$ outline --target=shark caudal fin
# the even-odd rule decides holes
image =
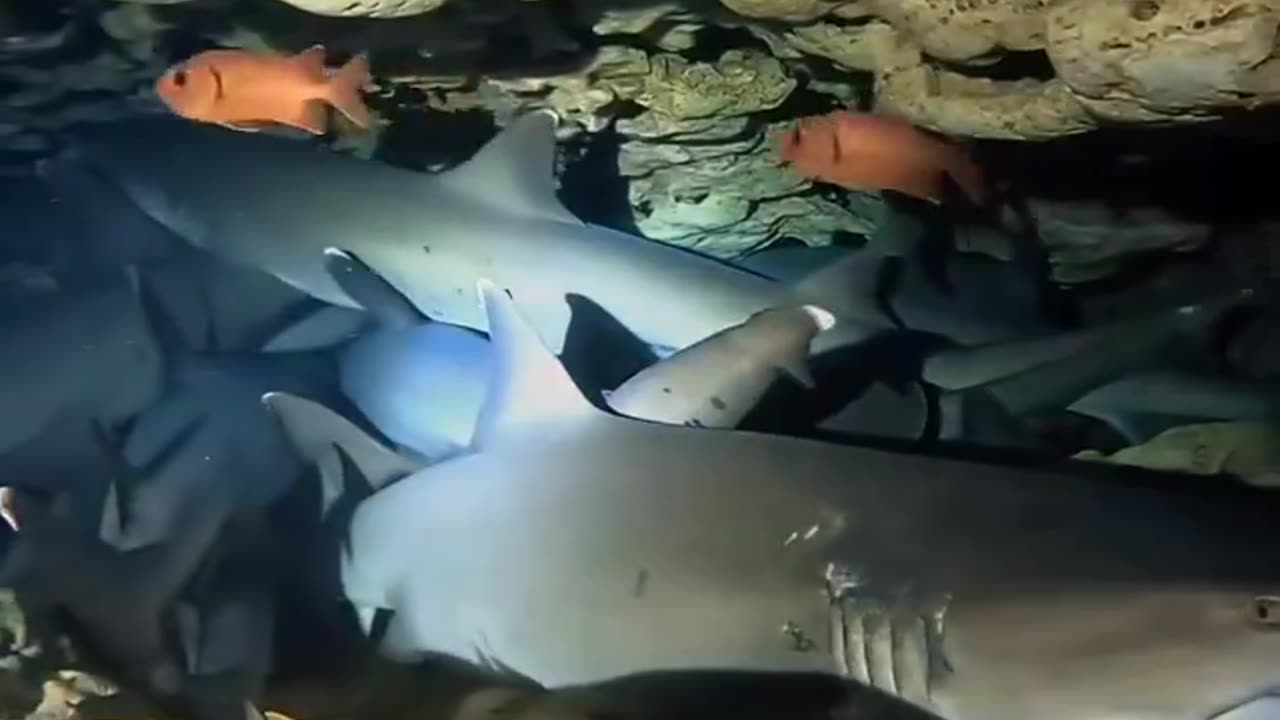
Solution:
[[[493,372],[488,394],[482,406],[472,441],[472,448],[481,449],[509,437],[574,418],[600,413],[584,396],[563,366],[516,307],[510,296],[487,279],[477,281],[477,291],[485,312],[494,353]]]
[[[432,178],[454,188],[468,198],[476,198],[499,209],[527,218],[579,225],[583,222],[566,209],[558,198],[555,171],[557,116],[550,110],[537,110],[519,117],[467,161],[455,168]]]

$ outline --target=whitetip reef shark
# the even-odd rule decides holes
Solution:
[[[372,269],[343,249],[326,249],[326,268],[339,285],[377,318],[380,326],[339,350],[343,390],[375,426],[399,445],[433,462],[464,449],[472,436],[489,380],[493,353],[489,339],[471,329],[431,321]],[[706,427],[736,427],[781,374],[785,374],[806,388],[815,385],[806,360],[812,340],[835,323],[828,312],[813,305],[771,308],[657,362],[642,341],[628,334],[624,341],[608,342],[612,336],[629,333],[584,299],[577,302],[566,338],[566,349],[599,344],[607,347],[580,353],[583,376],[606,355],[618,355],[633,346],[641,369],[608,386],[585,390],[600,395],[599,401],[621,415],[652,421]],[[417,401],[424,396],[434,398],[427,408]]]
[[[264,397],[303,454],[333,469],[336,456],[345,456],[374,492],[354,507],[341,560],[343,589],[371,629],[378,611],[391,611],[382,651],[395,658],[430,652],[499,663],[548,686],[580,685],[638,672],[669,670],[829,672],[873,686],[950,720],[1207,719],[1255,702],[1264,702],[1280,680],[1280,633],[1276,632],[1280,547],[1273,541],[1277,502],[1263,491],[1224,482],[1211,488],[1183,478],[1096,476],[1100,468],[1074,464],[1039,469],[901,453],[781,436],[638,421],[599,409],[585,399],[542,338],[506,293],[484,279],[477,285],[495,351],[493,376],[470,451],[426,468],[398,457],[330,410],[277,392]]]
[[[67,155],[41,166],[44,177],[57,178],[60,168],[84,162],[124,191],[142,209],[189,242],[232,261],[262,269],[320,300],[350,308],[361,307],[325,270],[324,249],[341,248],[360,258],[432,319],[485,331],[485,318],[472,301],[470,288],[484,275],[517,293],[529,318],[556,353],[562,350],[569,319],[566,294],[587,297],[664,355],[676,351],[774,306],[815,304],[836,315],[841,323],[815,340],[812,353],[857,343],[878,332],[897,330],[898,324],[875,303],[882,267],[880,257],[853,253],[789,284],[701,254],[581,221],[560,203],[555,188],[556,114],[540,109],[518,117],[462,166],[437,174],[416,172],[280,138],[229,131],[168,118],[147,118],[124,127],[87,129]],[[1019,334],[990,317],[966,322],[955,299],[939,296],[918,329],[937,333],[961,344],[981,344]],[[927,380],[945,389],[955,389],[945,356],[930,363]],[[1010,322],[1025,332],[1025,320]]]

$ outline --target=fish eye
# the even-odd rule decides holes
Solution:
[[[173,78],[174,84],[178,87],[185,87],[187,79],[187,74],[184,70],[175,71]]]

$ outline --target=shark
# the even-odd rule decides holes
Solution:
[[[519,294],[482,279],[476,286],[495,350],[493,377],[469,452],[427,467],[407,462],[334,412],[307,400],[273,392],[264,397],[305,457],[343,459],[330,498],[359,487],[368,491],[351,512],[340,557],[343,592],[370,630],[380,626],[383,653],[402,659],[435,652],[481,663],[497,662],[548,687],[575,686],[651,671],[817,672],[846,677],[951,720],[1077,720],[1081,718],[1209,718],[1266,701],[1280,677],[1280,633],[1275,633],[1280,550],[1272,541],[1277,500],[1258,488],[1177,477],[1111,472],[1076,462],[1026,467],[735,430],[696,428],[628,419],[587,402],[532,321],[517,308]]]
[[[78,658],[169,710],[208,720],[257,720],[261,716],[247,704],[245,685],[229,678],[265,657],[259,646],[269,637],[271,609],[259,607],[248,612],[258,621],[246,634],[227,635],[244,621],[245,597],[223,570],[210,579],[209,559],[233,510],[228,493],[205,492],[169,509],[176,519],[175,530],[164,541],[125,551],[98,537],[105,509],[104,492],[118,483],[148,483],[159,477],[203,471],[213,466],[203,461],[198,443],[176,443],[146,465],[134,466],[125,458],[118,441],[97,422],[69,415],[27,451],[18,485],[11,486],[13,515],[20,519],[20,528],[0,567],[4,585],[13,589],[25,613],[42,632],[72,637]],[[192,593],[192,578],[200,573],[206,576],[198,593]],[[258,668],[254,679],[260,679],[265,670]],[[259,652],[245,653],[246,644]],[[259,588],[249,595],[262,596]]]
[[[109,424],[117,424],[146,407],[161,394],[165,360],[162,348],[157,344],[129,274],[120,271],[97,279],[93,286],[76,295],[58,294],[0,327],[0,397],[0,456],[36,438],[42,430],[73,413]]]
[[[815,400],[815,379],[805,360],[812,337],[831,328],[835,322],[816,306],[772,308],[661,360],[601,308],[576,297],[566,344],[587,350],[562,354],[571,376],[592,400],[631,418],[708,427],[739,428],[748,417],[753,428],[803,432],[811,425],[803,417],[823,414],[800,406]],[[344,249],[326,249],[326,269],[339,285],[376,318],[379,327],[339,350],[344,391],[375,426],[405,450],[431,462],[461,451],[470,439],[487,386],[492,352],[487,336],[467,328],[432,321],[366,264]],[[1175,306],[1122,321],[1039,340],[1003,343],[1010,358],[1039,357],[1037,363],[1012,363],[1006,376],[997,371],[989,382],[940,396],[936,411],[942,438],[1002,447],[1036,447],[1041,443],[1018,418],[1029,411],[1059,411],[1086,390],[1093,394],[1088,406],[1112,420],[1127,416],[1118,402],[1127,396],[1105,390],[1107,380],[1155,358],[1177,337],[1203,333],[1227,308],[1253,295],[1247,287],[1198,305]],[[885,420],[902,426],[915,417],[918,398],[871,385],[840,412],[819,423],[820,431],[886,435]],[[859,373],[855,362],[823,367],[822,398],[848,396],[841,386]],[[605,360],[631,354],[627,369],[602,383],[583,380]],[[988,368],[1000,368],[993,345],[979,355]],[[778,371],[796,381],[785,388],[773,387]],[[920,420],[907,437],[925,438],[928,427]],[[791,248],[775,251],[782,260],[795,261]],[[806,262],[821,262],[831,254],[817,252]],[[1206,408],[1187,407],[1184,414],[1194,416]],[[593,321],[581,321],[591,308]],[[895,352],[900,361],[911,353]]]
[[[584,222],[567,210],[558,198],[554,176],[557,116],[542,109],[518,117],[470,159],[447,172],[429,174],[348,156],[307,144],[159,118],[85,130],[66,156],[43,167],[48,175],[64,163],[86,163],[123,190],[139,207],[189,242],[222,257],[265,270],[320,300],[349,308],[360,306],[325,270],[323,249],[334,246],[352,252],[405,295],[414,307],[435,320],[485,331],[485,320],[472,301],[471,288],[482,274],[519,293],[531,320],[557,353],[562,350],[570,313],[562,299],[570,293],[591,299],[648,343],[668,355],[763,310],[785,304],[816,304],[843,320],[814,343],[813,353],[855,342],[910,320],[899,306],[897,321],[876,303],[884,258],[861,253],[827,264],[794,283],[784,283],[721,259]],[[1028,331],[1019,321],[1006,328],[993,318],[966,323],[947,310],[961,303],[939,294],[916,325],[964,344],[978,344]],[[982,287],[997,288],[1007,284],[987,281]],[[1002,306],[1020,308],[1026,303],[1009,301]]]
[[[272,665],[284,531],[268,516],[280,506],[305,468],[275,420],[259,402],[262,392],[281,387],[336,405],[340,403],[336,362],[329,352],[238,353],[227,348],[212,321],[202,342],[191,344],[178,319],[189,316],[182,304],[165,303],[154,276],[131,267],[126,295],[161,363],[153,380],[154,396],[125,417],[33,402],[30,407],[57,414],[28,441],[4,454],[4,497],[12,501],[6,517],[18,530],[15,545],[2,566],[5,581],[17,589],[29,607],[69,616],[82,642],[110,674],[172,710],[207,720],[238,720],[260,716],[244,702],[258,694]],[[102,387],[129,381],[125,366],[118,378],[94,378]],[[105,360],[111,357],[106,346],[96,351]]]
[[[826,310],[812,305],[772,307],[661,360],[598,306],[581,297],[576,300],[565,347],[580,371],[573,373],[577,384],[615,412],[644,420],[707,427],[736,427],[783,374],[803,387],[813,388],[814,382],[806,360],[812,340],[836,322]],[[472,436],[488,386],[493,350],[488,338],[472,329],[432,321],[368,266],[344,249],[327,248],[326,268],[338,284],[378,319],[379,327],[346,345],[338,352],[343,391],[373,424],[396,443],[432,462],[463,450]],[[629,346],[637,372],[622,371],[621,383],[605,380],[600,388],[586,378],[604,359],[625,353]],[[427,408],[417,401],[424,396],[434,400]]]

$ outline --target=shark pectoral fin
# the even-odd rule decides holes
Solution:
[[[410,327],[429,322],[428,318],[391,284],[351,252],[342,249],[329,247],[324,250],[326,271],[338,286],[351,298],[373,315],[382,326],[394,328]]]
[[[494,375],[477,421],[471,447],[479,449],[500,441],[504,437],[563,420],[603,413],[589,403],[559,361],[516,307],[510,297],[487,279],[477,281],[477,291],[486,314],[489,333],[494,350],[492,370]]]
[[[798,383],[806,388],[811,389],[816,388],[816,382],[809,364],[807,354],[803,356],[795,356],[783,358],[777,365],[778,369]]]
[[[256,346],[260,352],[295,352],[329,348],[342,343],[358,335],[370,325],[369,313],[365,311],[308,300],[298,308],[294,318],[280,329],[275,330],[262,340],[250,343],[251,347]]]
[[[390,450],[349,421],[328,408],[307,399],[285,393],[273,392],[263,396],[262,400],[276,416],[298,453],[309,462],[319,462],[333,445],[345,452],[368,481],[371,488],[376,490],[419,469],[417,465]]]
[[[556,195],[555,161],[557,116],[550,110],[536,110],[519,117],[467,161],[455,168],[432,178],[453,187],[465,197],[476,199],[528,218],[581,225],[582,221],[565,208]]]

